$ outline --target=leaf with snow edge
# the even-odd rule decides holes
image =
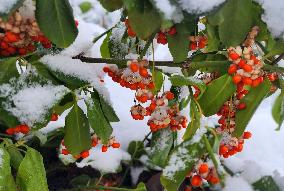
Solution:
[[[0,183],[0,190],[3,191],[15,191],[17,190],[16,185],[13,178],[11,171],[10,162],[10,158],[9,154],[5,148],[1,146],[0,147]]]
[[[0,84],[7,83],[8,83],[11,78],[18,77],[19,75],[18,71],[16,67],[16,63],[17,59],[16,57],[12,57],[2,62],[0,62]]]
[[[73,15],[72,8],[70,5],[68,0],[36,0],[36,19],[41,30],[49,40],[50,40],[59,47],[65,48],[71,45],[75,40],[78,34],[78,30],[75,24],[74,16]]]
[[[131,141],[128,146],[127,152],[131,155],[133,159],[138,159],[144,154],[146,154],[144,147],[144,145],[142,141]]]
[[[48,68],[47,66],[40,62],[32,62],[32,64],[36,69],[39,75],[40,75],[44,78],[51,81],[54,85],[56,85],[60,84],[60,82],[52,73]]]
[[[226,74],[214,80],[207,85],[207,89],[206,90],[202,96],[198,101],[202,109],[203,113],[206,117],[216,114],[224,103],[233,95],[236,90],[236,85],[232,82],[232,77]]]
[[[188,37],[194,30],[195,29],[195,25],[194,18],[191,20],[187,20],[175,25],[175,26],[177,33],[173,35],[167,35],[168,45],[169,49],[175,63],[179,63],[184,61],[187,59],[189,50],[189,42]]]
[[[265,176],[263,177],[259,180],[252,184],[252,185],[254,189],[254,190],[261,191],[280,191],[280,190],[278,186],[274,180],[271,176]]]
[[[193,77],[186,77],[179,75],[175,75],[171,77],[170,76],[170,80],[173,86],[180,86],[178,87],[185,86],[195,86],[199,88],[200,90],[200,94],[198,98],[200,98],[202,96],[206,89],[206,84],[201,80],[197,79]]]
[[[1,104],[0,105],[0,125],[1,123],[3,124],[7,127],[14,127],[20,124],[19,120],[9,112],[6,111]],[[0,102],[1,103],[4,103],[6,100],[2,98],[0,98]]]
[[[280,94],[276,99],[273,105],[272,110],[272,115],[275,121],[278,125],[277,131],[278,129],[279,131],[283,123],[284,119],[284,90],[282,90]]]
[[[86,13],[87,12],[91,9],[92,9],[92,4],[88,1],[83,1],[83,2],[79,4],[80,10],[81,8],[82,13]]]
[[[153,133],[151,140],[151,148],[149,152],[148,153],[149,158],[151,162],[152,163],[160,167],[164,167],[166,164],[168,157],[168,156],[173,145],[173,132],[168,128],[164,129],[162,129],[157,132]]]
[[[122,8],[123,4],[122,0],[99,0],[99,1],[101,4],[107,11],[112,12],[121,8]]]
[[[183,142],[173,150],[169,158],[168,164],[165,167],[162,174],[161,178],[161,182],[164,187],[167,191],[174,191],[178,190],[179,187],[188,173],[192,170],[193,167],[202,155],[206,152],[205,145],[204,141],[199,139],[200,140],[195,140],[191,139],[193,140],[187,140]],[[211,144],[212,140],[210,137],[210,142]]]
[[[264,56],[266,58],[273,57],[271,56],[279,55],[283,53],[284,53],[284,42],[283,40],[279,40],[275,42],[271,49],[270,51],[269,49],[269,53]]]
[[[264,82],[259,85],[258,87],[252,88],[251,88],[249,92],[241,101],[241,102],[246,104],[246,109],[242,110],[237,110],[235,119],[236,123],[235,129],[233,133],[233,135],[237,137],[241,137],[242,136],[244,131],[253,115],[260,104],[265,97],[270,91],[271,84],[269,80],[265,78]]]
[[[64,143],[67,148],[68,151],[73,155],[77,155],[81,153],[83,151],[89,150],[91,147],[91,141],[90,128],[88,119],[85,115],[81,108],[78,106],[76,101],[75,100],[73,107],[65,119],[65,130]]]
[[[155,70],[155,71],[151,73],[153,74],[152,78],[155,85],[155,88],[152,90],[151,90],[154,95],[157,95],[160,91],[163,85],[164,79],[163,73],[157,70]]]
[[[155,33],[160,29],[161,23],[161,19],[159,14],[155,8],[153,6],[148,0],[123,0],[123,2],[125,6],[128,13],[128,15],[129,23],[132,29],[136,34],[139,37],[143,39],[147,39],[149,37],[154,33]]]
[[[25,156],[22,162],[19,167],[16,179],[17,184],[22,191],[48,191],[48,187],[46,178],[46,174],[43,162],[43,159],[40,153],[32,148],[28,148]]]
[[[208,42],[206,47],[206,51],[208,52],[217,51],[218,49],[220,44],[220,40],[218,34],[218,28],[215,26],[213,26],[208,23],[206,26],[206,31]]]
[[[113,130],[108,120],[105,116],[102,109],[100,102],[100,97],[98,93],[99,92],[94,92],[91,94],[92,98],[93,99],[85,100],[85,102],[87,106],[87,114],[89,121],[91,127],[99,138],[102,140],[102,144],[107,144],[109,139],[111,135]]]
[[[15,3],[10,7],[10,9],[4,12],[0,12],[0,19],[1,17],[4,21],[8,21],[9,17],[19,8],[21,7],[24,1],[25,0],[14,0]],[[13,2],[12,0],[9,1]],[[2,4],[1,6],[3,6]]]
[[[59,115],[61,115],[63,112],[72,107],[75,100],[74,99],[74,95],[73,97],[72,93],[69,93],[65,95],[60,101],[60,102],[55,105],[52,110],[53,110],[53,112]]]
[[[120,120],[116,114],[116,113],[113,108],[105,99],[102,95],[97,92],[98,96],[99,94],[100,103],[103,113],[106,118],[109,122],[119,122]]]
[[[8,146],[7,148],[7,152],[8,152],[11,158],[10,163],[11,161],[11,165],[14,169],[18,170],[19,167],[21,163],[24,158],[20,151],[15,147],[13,146]]]
[[[251,0],[229,0],[220,8],[219,8],[217,12],[209,16],[208,19],[210,24],[219,26],[219,34],[220,40],[224,45],[228,47],[233,46],[237,46],[243,42],[254,23],[255,17],[255,13],[254,15],[255,8]]]
[[[104,40],[100,48],[101,56],[103,58],[111,58],[110,53],[109,47],[109,43],[110,37],[112,33],[110,32],[109,32]]]
[[[187,140],[192,138],[196,132],[199,127],[200,127],[201,113],[203,111],[199,111],[198,102],[193,98],[190,103],[190,118],[191,120],[183,136],[183,140]]]

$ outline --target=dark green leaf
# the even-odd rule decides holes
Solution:
[[[113,130],[109,122],[105,116],[101,107],[100,101],[100,97],[98,93],[97,92],[93,92],[92,95],[92,99],[88,100],[86,100],[87,110],[88,115],[87,113],[89,119],[90,125],[95,132],[97,136],[101,139],[103,144],[107,144],[109,139],[111,135]]]
[[[65,48],[69,46],[73,43],[77,36],[78,32],[73,15],[72,8],[70,5],[68,0],[36,0],[36,19],[41,30],[49,40],[50,40],[59,47]]]
[[[19,75],[18,70],[17,72],[16,64],[17,58],[13,57],[14,58],[10,58],[2,62],[0,62],[0,84],[6,83],[9,82],[10,79],[14,77],[18,77]]]
[[[60,82],[50,71],[47,66],[43,64],[40,62],[33,62],[32,64],[36,69],[39,75],[48,80],[52,81],[53,84],[56,85],[60,84]]]
[[[59,115],[60,115],[66,110],[72,107],[74,102],[74,95],[73,97],[72,93],[67,93],[69,94],[66,94],[63,98],[58,104],[53,107],[53,112]]]
[[[155,70],[153,74],[153,81],[155,85],[155,88],[151,91],[155,94],[154,95],[158,94],[161,89],[163,85],[164,79],[163,73],[157,70]]]
[[[80,4],[79,6],[82,12],[82,13],[86,13],[87,12],[92,8],[92,4],[88,1],[85,1],[81,3]]]
[[[186,77],[178,75],[175,75],[171,77],[170,76],[170,80],[173,86],[177,86],[181,87],[182,86],[195,86],[199,88],[201,92],[200,93],[199,97],[201,97],[205,91],[206,89],[206,84],[202,81],[198,79],[191,77]]]
[[[219,36],[221,41],[224,45],[228,47],[233,46],[237,46],[243,42],[254,23],[255,17],[254,13],[255,9],[253,5],[252,0],[228,0],[217,12],[209,17],[209,23],[213,25],[219,25]]]
[[[249,93],[240,101],[246,104],[246,109],[237,111],[236,114],[236,125],[234,133],[233,132],[234,136],[238,137],[242,136],[243,133],[254,113],[261,102],[269,92],[270,90],[271,84],[268,79],[265,79],[263,83],[258,86],[258,87],[250,89]]]
[[[11,175],[10,158],[9,154],[1,145],[0,148],[0,157],[1,161],[0,170],[1,174],[0,172],[1,179],[0,177],[0,190],[3,191],[15,191],[17,190],[12,174]]]
[[[166,164],[168,157],[168,156],[173,145],[173,133],[170,129],[166,128],[168,129],[163,129],[157,132],[153,133],[151,141],[151,149],[148,153],[150,161],[151,159],[152,164],[154,164],[163,168]]]
[[[202,115],[201,114],[202,111],[199,111],[198,103],[195,99],[191,99],[190,108],[190,119],[191,119],[190,123],[189,123],[185,133],[183,137],[184,140],[191,139],[196,132],[197,130],[200,126],[200,120]]]
[[[75,102],[73,107],[65,119],[65,130],[64,143],[68,150],[72,155],[76,155],[82,152],[82,151],[89,150],[91,147],[91,143],[90,128],[88,119],[85,115],[81,108],[78,106],[76,102]]]
[[[138,159],[144,154],[145,154],[144,145],[142,142],[143,141],[132,141],[129,143],[128,150],[127,148],[128,153],[133,157],[131,158]]]
[[[236,85],[232,82],[232,77],[226,74],[217,79],[213,81],[208,85],[206,90],[203,95],[198,101],[202,109],[205,116],[210,116],[216,114],[221,107],[233,94],[236,90]]]
[[[11,165],[14,169],[18,170],[19,167],[21,163],[24,158],[20,151],[16,148],[13,146],[9,146],[8,148],[7,146],[7,151],[9,154],[11,158]]]
[[[28,148],[27,152],[22,162],[19,167],[16,180],[20,190],[25,191],[48,191],[48,187],[46,178],[46,174],[43,162],[43,158],[39,152],[31,148]]]
[[[217,51],[219,47],[220,43],[219,37],[218,34],[218,28],[215,26],[209,25],[211,24],[207,24],[206,26],[206,30],[207,34],[208,43],[206,47],[206,49],[208,52]]]
[[[100,50],[102,58],[111,58],[110,54],[109,45],[109,40],[112,33],[110,32],[109,32],[103,42],[100,48]]]
[[[102,108],[103,113],[109,122],[118,122],[120,121],[113,108],[110,104],[106,102],[105,98],[100,94],[99,95],[101,108]]]
[[[9,112],[4,109],[1,103],[4,103],[6,99],[0,98],[0,123],[4,124],[7,127],[14,127],[20,124],[20,123],[16,117],[14,116]]]
[[[148,0],[123,0],[124,4],[125,5],[128,12],[128,15],[129,23],[132,29],[136,34],[139,38],[146,39],[152,35],[152,34],[157,32],[160,28],[161,24],[161,20],[160,16],[158,12],[152,5]]]
[[[119,9],[122,8],[123,3],[122,0],[99,0],[99,1],[104,8],[108,11],[111,12]]]
[[[265,58],[268,58],[276,55],[280,55],[280,54],[284,53],[284,42],[281,40],[277,40],[279,41],[276,41],[274,45],[273,45],[271,50],[270,50],[268,54],[265,55]]]
[[[259,180],[257,182],[253,183],[253,186],[254,190],[261,191],[280,191],[279,187],[278,186],[271,176],[265,176],[263,177]]]
[[[134,188],[133,191],[147,191],[146,187],[144,183],[140,182],[135,190]]]
[[[283,123],[284,119],[284,90],[282,90],[281,94],[278,96],[274,103],[272,110],[272,115],[275,121],[278,125],[277,131],[278,129],[279,131]]]

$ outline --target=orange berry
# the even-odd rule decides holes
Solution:
[[[200,165],[199,169],[199,173],[204,174],[202,173],[207,173],[209,169],[208,165],[205,163],[204,163]]]
[[[253,87],[257,87],[261,82],[262,81],[258,78],[254,80],[253,79],[251,86]]]
[[[136,35],[136,33],[130,28],[128,28],[127,32],[130,37],[135,37]]]
[[[67,149],[62,149],[61,153],[64,155],[68,155],[69,153]]]
[[[171,27],[169,31],[168,32],[169,35],[173,35],[177,33],[177,31],[175,27]]]
[[[237,65],[233,64],[231,65],[230,66],[228,70],[228,74],[232,75],[232,74],[236,73],[237,69]]]
[[[155,88],[155,84],[152,82],[150,82],[147,87],[150,89],[154,89]]]
[[[237,84],[241,82],[242,81],[242,77],[239,75],[235,75],[234,77],[233,75],[233,80],[234,84]]]
[[[240,57],[237,53],[233,52],[232,51],[229,55],[229,56],[232,60],[236,60]]]
[[[239,152],[241,152],[243,149],[243,144],[238,144],[237,149],[235,149]]]
[[[248,77],[244,77],[243,79],[242,77],[242,82],[246,85],[252,85],[252,79]]]
[[[141,67],[139,70],[139,74],[143,77],[148,77],[148,72],[146,68]]]
[[[22,48],[18,48],[20,49],[18,51],[20,55],[25,55],[27,53],[26,49]]]
[[[96,147],[98,143],[97,140],[93,139],[92,142],[92,147]]]
[[[196,50],[197,48],[197,43],[195,42],[191,42],[189,47],[191,51],[192,50]]]
[[[242,66],[243,70],[247,72],[251,72],[253,69],[251,65],[246,64]]]
[[[139,100],[142,104],[143,103],[147,102],[148,98],[146,95],[142,95],[144,96],[139,97],[138,102]]]
[[[11,135],[15,134],[14,133],[14,129],[13,128],[9,128],[6,130],[6,134]]]
[[[80,156],[82,157],[80,158],[87,158],[89,155],[89,151],[85,151],[81,152]]]
[[[25,134],[29,133],[30,129],[27,125],[20,125],[19,128],[20,128],[20,132],[24,134]]]
[[[194,175],[191,179],[191,185],[195,187],[200,187],[202,184],[202,178],[198,175]]]
[[[19,41],[19,36],[17,34],[10,32],[6,32],[6,34],[5,35],[9,43],[10,42],[15,42]]]
[[[220,181],[218,177],[212,176],[209,180],[210,183],[213,184],[218,184]]]
[[[224,145],[221,145],[219,148],[219,153],[222,155],[226,154],[228,151],[228,147]]]
[[[166,92],[166,97],[169,101],[170,100],[174,99],[175,95],[171,92],[170,91]]]
[[[107,152],[108,148],[106,145],[103,145],[102,148],[102,152]]]
[[[246,139],[250,139],[252,135],[251,132],[247,132],[249,131],[243,133],[243,138]]]
[[[51,115],[51,121],[57,121],[58,119],[58,114],[54,113]]]
[[[111,71],[109,67],[104,67],[103,70],[106,74],[107,73]]]
[[[244,103],[240,103],[237,105],[237,109],[240,110],[244,110],[246,108],[246,104]]]
[[[129,66],[132,72],[137,72],[139,70],[139,66],[137,64],[132,62]]]
[[[238,64],[238,66],[242,68],[245,64],[246,66],[246,61],[242,59],[241,59]]]
[[[113,143],[111,146],[114,148],[120,148],[120,143]]]

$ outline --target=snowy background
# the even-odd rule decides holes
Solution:
[[[276,132],[277,125],[274,121],[271,115],[271,111],[272,105],[279,91],[276,94],[266,99],[260,106],[248,126],[248,130],[253,133],[253,137],[245,143],[243,152],[224,160],[224,164],[238,175],[226,178],[226,187],[222,190],[227,191],[249,191],[253,190],[250,184],[258,180],[261,176],[268,175],[272,175],[280,187],[284,191],[284,149],[282,149],[284,133],[282,130]],[[132,140],[142,140],[149,131],[149,127],[146,124],[147,118],[143,121],[136,121],[131,118],[129,110],[133,104],[134,92],[115,84],[110,78],[105,77],[105,85],[110,94],[109,95],[115,109],[120,119],[120,123],[113,123],[114,133],[117,141],[122,145],[121,149],[109,149],[107,153],[102,153],[98,147],[91,150],[91,162],[83,161],[77,164],[78,168],[86,165],[90,165],[105,172],[114,172],[119,165],[121,160],[125,160],[130,158],[129,154],[125,151]],[[82,51],[87,51],[87,56],[100,57],[100,48],[103,38],[93,45],[92,42],[93,38],[115,25],[120,20],[120,12],[107,13],[96,0],[88,0],[93,6],[91,10],[83,14],[79,6],[85,0],[70,0],[73,8],[75,17],[79,22],[79,34],[74,44],[62,53],[63,56],[74,56],[78,54]],[[284,31],[284,24],[282,24],[284,17],[283,13],[281,17],[281,11],[284,10],[284,0],[256,0],[262,3],[265,9],[263,20],[267,22],[274,36],[283,37]],[[223,0],[180,0],[179,2],[187,12],[205,12],[225,1]],[[176,21],[180,20],[180,10],[170,5],[168,0],[154,0],[160,8],[160,11],[164,13],[166,17],[174,19]],[[167,47],[163,45],[155,45],[155,60],[171,60],[172,58]],[[44,133],[59,127],[64,127],[64,119],[67,113],[66,111],[57,122],[52,122],[45,128],[41,130]],[[136,169],[132,171],[133,179],[136,179],[142,169]],[[101,86],[103,85],[94,81],[95,86]],[[147,56],[152,60],[152,55]],[[93,70],[91,65],[88,69]],[[170,85],[166,83],[165,88]],[[69,73],[74,72],[70,69]],[[94,79],[86,79],[91,81]]]

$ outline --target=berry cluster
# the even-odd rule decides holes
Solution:
[[[206,36],[190,36],[189,39],[190,40],[189,49],[193,51],[198,49],[202,49],[206,47],[204,46],[206,46],[208,41]]]
[[[0,18],[0,55],[5,57],[15,55],[24,55],[30,52],[35,51],[36,47],[35,48],[36,43],[41,43],[44,48],[51,48],[52,44],[44,35],[40,30],[35,19],[26,19],[22,17],[20,13],[17,10],[6,22]]]
[[[225,102],[220,111],[216,114],[220,116],[220,118],[217,122],[221,125],[215,129],[217,133],[222,135],[222,138],[219,149],[219,154],[226,158],[235,154],[242,151],[243,149],[244,139],[248,139],[252,136],[250,132],[244,132],[243,136],[238,138],[233,136],[232,133],[234,132],[235,128],[235,115],[237,110],[242,110],[246,108],[246,104],[241,102],[240,101],[237,97],[237,96],[241,95],[240,93],[235,95],[232,100]]]
[[[127,66],[128,64],[128,67],[123,69],[117,69],[119,68],[115,65],[104,67],[103,70],[106,73],[111,77],[113,81],[118,83],[123,87],[124,87],[128,88],[132,90],[147,89],[152,89],[155,87],[153,81],[152,82],[152,77],[148,72],[146,68],[147,65],[148,67],[148,62],[144,61],[139,62],[135,60],[131,61],[128,61]]]
[[[9,135],[13,135],[18,133],[27,134],[28,134],[30,130],[29,126],[25,125],[19,125],[17,126],[12,128],[8,128],[6,131],[7,134]]]
[[[192,187],[198,187],[202,186],[202,183],[206,181],[209,183],[214,185],[219,183],[220,181],[219,179],[216,171],[213,164],[205,162],[202,160],[200,160],[195,166],[192,171],[188,174],[187,178],[190,179],[190,185],[187,185],[186,189],[184,190],[189,191],[193,190],[192,189]]]
[[[176,34],[177,32],[175,27],[171,27],[171,28],[164,31],[161,31],[158,33],[156,39],[157,37],[157,43],[162,44],[164,45],[168,43],[167,38],[166,34],[167,35],[168,35],[172,36]]]
[[[129,21],[127,18],[124,22],[126,27],[127,27],[127,32],[128,36],[132,37],[136,37],[136,34],[132,29],[129,23]]]

